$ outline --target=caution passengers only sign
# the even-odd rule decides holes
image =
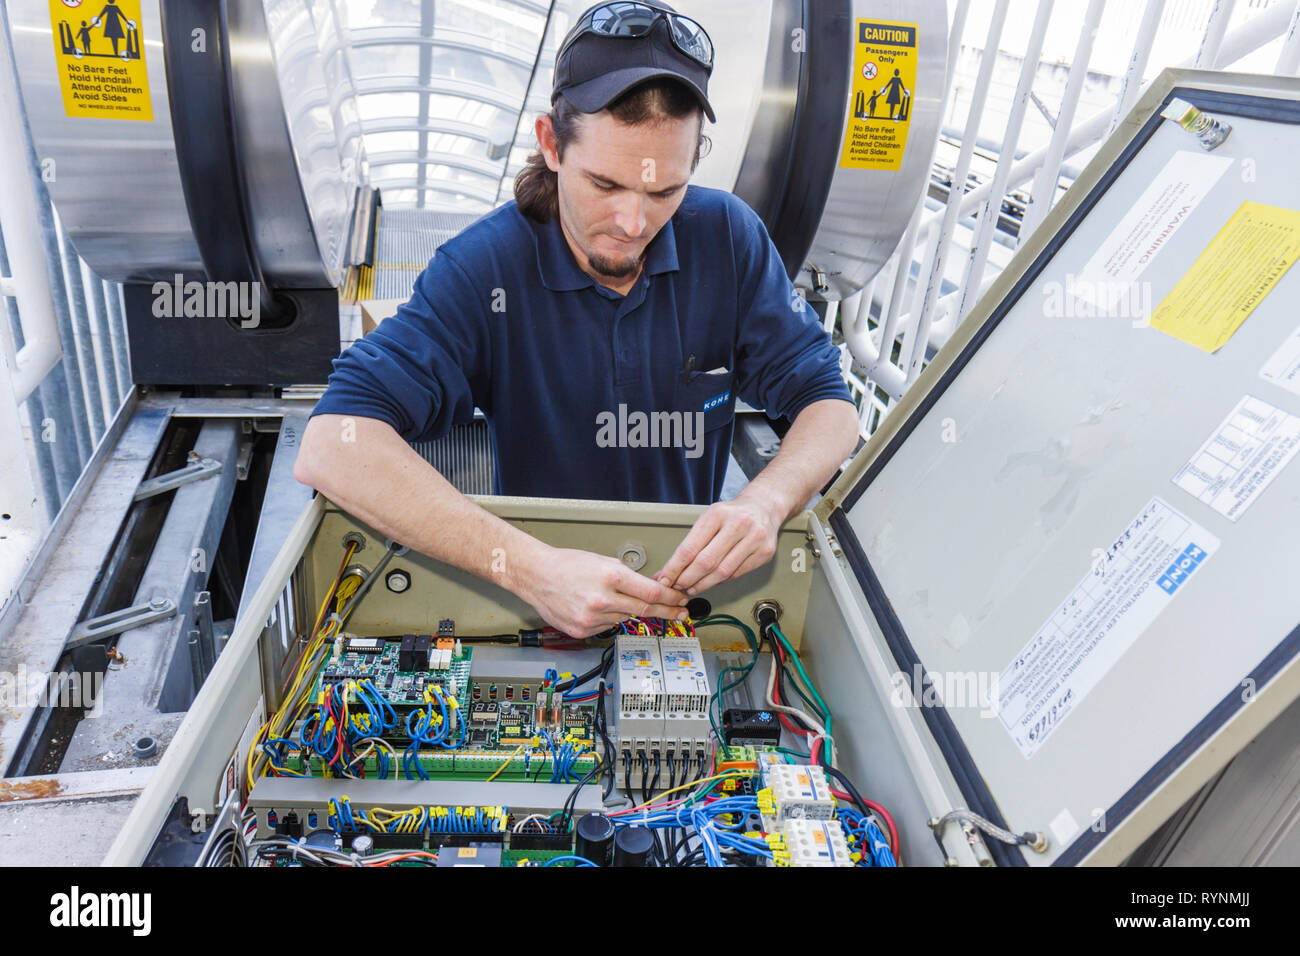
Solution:
[[[917,24],[884,22],[861,19],[856,22],[855,65],[840,166],[847,168],[897,170],[901,167],[910,125],[912,97],[915,86],[917,65]]]
[[[49,0],[55,55],[66,114],[71,117],[92,117],[149,121],[153,119],[145,60],[142,54],[142,29],[140,0]]]

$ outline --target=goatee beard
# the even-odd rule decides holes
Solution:
[[[635,274],[640,267],[645,257],[645,250],[641,255],[633,259],[627,260],[620,260],[602,256],[590,255],[588,257],[591,268],[600,275],[616,279],[626,278]]]

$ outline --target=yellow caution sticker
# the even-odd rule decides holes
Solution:
[[[898,170],[901,165],[907,141],[917,69],[917,24],[859,19],[856,23],[855,64],[840,166],[844,168]]]
[[[1300,211],[1248,201],[1243,203],[1151,315],[1150,326],[1212,354],[1224,345],[1300,256]]]
[[[66,116],[152,121],[153,117],[145,60],[143,56],[141,10],[140,0],[49,0],[53,42]]]

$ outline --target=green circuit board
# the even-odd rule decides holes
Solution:
[[[341,681],[359,681],[374,689],[395,712],[397,726],[381,735],[400,756],[410,744],[405,720],[411,712],[425,707],[425,688],[438,686],[443,696],[457,699],[456,721],[464,723],[464,743],[456,748],[424,746],[414,757],[429,779],[551,781],[558,761],[566,772],[557,779],[577,780],[596,765],[595,705],[591,703],[562,703],[556,694],[547,708],[544,701],[472,699],[469,691],[473,648],[465,647],[441,669],[403,668],[402,639],[380,638],[350,638],[341,643],[322,666],[314,688],[317,702]],[[285,767],[294,772],[316,777],[324,774],[323,758],[307,749],[291,748],[285,754]],[[383,763],[378,753],[371,752],[353,768],[368,778],[379,775]],[[387,777],[403,780],[405,771],[389,757]],[[404,662],[423,664],[428,658],[407,653]]]

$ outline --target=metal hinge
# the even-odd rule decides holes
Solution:
[[[222,462],[209,458],[200,458],[192,451],[190,463],[182,468],[141,482],[132,499],[138,501],[169,491],[186,484],[209,477],[221,471]]]
[[[111,612],[80,622],[74,629],[65,646],[68,649],[95,642],[131,629],[174,616],[177,611],[177,604],[168,598],[155,598],[150,603],[138,605]]]

